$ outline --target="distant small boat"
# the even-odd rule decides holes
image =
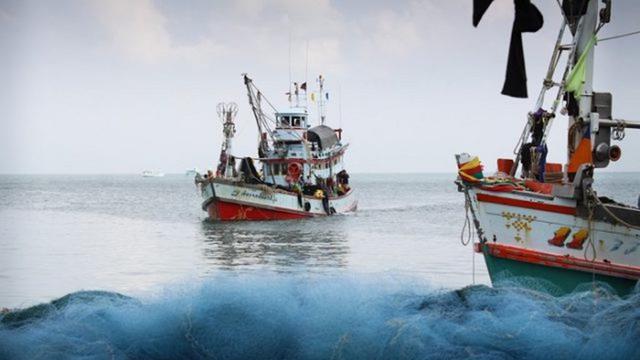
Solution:
[[[165,175],[164,173],[160,172],[153,171],[149,170],[145,170],[142,172],[142,176],[145,177],[164,177]]]

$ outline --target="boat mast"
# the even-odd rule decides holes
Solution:
[[[257,89],[250,78],[249,78],[246,73],[243,76],[245,85],[247,89],[248,100],[255,118],[259,133],[260,139],[259,148],[258,146],[259,157],[261,158],[269,151],[269,146],[266,137],[267,132],[271,136],[271,132],[264,117],[261,106],[261,93]]]
[[[236,103],[230,102],[232,103],[219,103],[217,106],[217,112],[223,124],[224,141],[222,145],[220,160],[221,173],[225,176],[233,176],[234,164],[231,160],[232,156],[232,140],[236,132],[235,128],[234,119],[238,111],[238,107]]]
[[[317,80],[317,81],[319,85],[319,89],[318,110],[319,115],[321,124],[324,125],[326,116],[325,114],[324,99],[325,95],[323,89],[324,82],[324,78],[320,74]]]
[[[591,124],[591,120],[597,122],[598,118],[592,114],[593,83],[594,47],[589,45],[595,35],[598,22],[598,0],[589,0],[586,12],[579,21],[581,26],[576,25],[577,31],[576,51],[573,61],[577,62],[584,53],[588,52],[585,56],[584,84],[578,102],[578,114],[570,114],[568,122],[568,132],[569,136],[567,146],[567,160],[569,177],[572,178],[579,166],[583,163],[592,162],[590,154],[592,150],[591,145],[588,151],[588,158],[578,158],[576,151],[589,127],[598,124]],[[566,95],[571,98],[571,94]]]

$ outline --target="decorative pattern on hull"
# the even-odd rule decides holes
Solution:
[[[597,281],[606,282],[621,295],[630,293],[640,278],[640,231],[597,220],[590,221],[577,215],[575,201],[549,196],[540,196],[522,192],[492,192],[472,187],[469,192],[474,210],[477,216],[484,243],[478,244],[485,257],[492,282],[506,278],[510,275],[532,278],[551,284],[564,292],[571,292],[582,283]]]

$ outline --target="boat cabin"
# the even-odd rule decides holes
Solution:
[[[277,121],[276,125],[276,129],[306,129],[309,127],[307,115],[309,115],[304,111],[300,111],[292,110],[292,111],[277,113],[275,114]]]

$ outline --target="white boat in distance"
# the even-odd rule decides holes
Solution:
[[[162,172],[160,172],[148,170],[144,170],[142,173],[142,176],[145,177],[163,177],[166,175]]]

